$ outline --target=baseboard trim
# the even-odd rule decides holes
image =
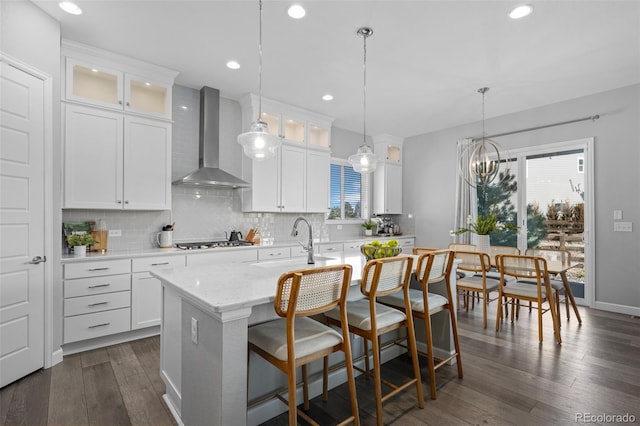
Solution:
[[[615,304],[611,303],[604,302],[600,302],[596,301],[595,304],[595,308],[601,310],[631,315],[636,316],[640,316],[640,307],[636,307],[632,306]]]
[[[184,426],[184,423],[182,422],[180,417],[177,411],[173,405],[167,394],[163,394],[162,398],[178,426]]]
[[[87,340],[69,343],[62,346],[63,356],[108,346],[148,337],[154,336],[160,334],[160,325],[156,326],[105,336]]]
[[[63,361],[63,348],[59,348],[51,354],[51,363],[50,367],[52,367],[57,364]]]

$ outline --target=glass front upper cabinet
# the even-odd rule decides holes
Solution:
[[[309,145],[315,147],[330,148],[330,137],[328,128],[309,123]]]
[[[126,90],[125,95],[125,109],[128,111],[152,115],[165,116],[170,116],[171,94],[171,86],[160,84],[152,82],[143,78],[127,74],[125,77]]]
[[[305,123],[303,120],[299,120],[285,116],[284,121],[284,135],[283,135],[286,140],[294,142],[305,143]]]
[[[159,83],[109,68],[86,63],[84,63],[67,57],[66,70],[66,99],[91,104],[97,106],[138,113],[151,116],[171,118],[171,85]]]
[[[268,128],[268,133],[277,136],[281,136],[280,131],[280,115],[271,114],[266,112],[262,112],[261,116],[261,120],[267,124]]]
[[[94,104],[99,106],[117,109],[123,109],[123,73],[119,71],[103,67],[94,66],[75,61],[71,59],[67,59],[66,76],[66,98]]]

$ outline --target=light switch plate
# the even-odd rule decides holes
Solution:
[[[614,222],[614,232],[631,232],[633,231],[632,222]]]
[[[622,220],[622,210],[614,210],[613,215],[613,219],[616,220]]]
[[[113,229],[109,230],[109,237],[120,237],[122,234],[120,229]]]

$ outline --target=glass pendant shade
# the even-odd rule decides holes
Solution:
[[[260,120],[258,120],[252,123],[250,131],[243,133],[238,136],[238,143],[242,145],[245,156],[246,155],[254,160],[259,161],[275,156],[276,153],[281,143],[280,138],[277,136],[269,133],[267,123]]]
[[[357,153],[348,157],[349,164],[350,163],[355,171],[359,173],[371,173],[375,171],[377,166],[378,158],[371,150],[369,146],[363,145],[358,149]]]

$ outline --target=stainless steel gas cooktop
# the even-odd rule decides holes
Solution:
[[[188,242],[176,243],[175,247],[182,250],[196,250],[216,248],[224,247],[228,247],[249,246],[254,244],[248,241],[239,240],[235,241],[220,240],[218,241],[192,242]]]

